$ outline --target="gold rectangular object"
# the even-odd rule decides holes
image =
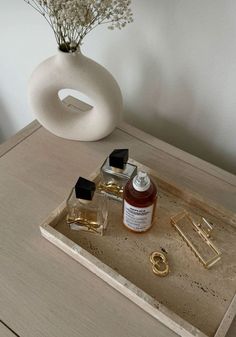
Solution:
[[[221,259],[221,254],[217,247],[213,243],[209,238],[211,233],[213,229],[212,225],[204,218],[202,217],[200,222],[196,223],[194,219],[190,215],[186,210],[171,217],[170,221],[173,226],[177,231],[205,268],[209,269],[211,267]]]

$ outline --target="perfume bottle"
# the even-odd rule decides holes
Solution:
[[[146,172],[140,171],[133,179],[129,181],[125,187],[124,191],[123,212],[123,222],[126,227],[135,232],[144,232],[151,228],[153,222],[155,211],[157,199],[157,189],[155,185],[151,180]]]
[[[96,190],[96,186],[94,182],[88,180],[80,177],[77,182],[75,186],[72,190],[67,200],[67,211],[68,209],[67,222],[72,230],[85,231],[102,235],[107,226],[108,218],[108,207],[107,196],[103,194]]]
[[[123,191],[126,184],[129,180],[137,174],[137,169],[136,165],[133,165],[127,162],[129,156],[128,149],[115,149],[109,156],[105,161],[101,168],[100,175],[101,179],[99,184],[99,188],[102,192],[107,194],[111,198],[121,201],[123,200]]]

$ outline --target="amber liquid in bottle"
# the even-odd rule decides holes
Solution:
[[[134,232],[138,232],[140,233],[145,232],[152,227],[155,211],[157,199],[157,189],[154,183],[150,179],[146,173],[141,171],[135,178],[129,181],[126,185],[124,189],[123,210],[123,221],[124,225]]]

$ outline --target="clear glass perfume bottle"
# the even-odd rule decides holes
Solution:
[[[129,180],[137,174],[137,167],[127,162],[129,154],[128,153],[128,149],[115,149],[109,156],[105,161],[101,168],[100,175],[100,179],[99,188],[102,192],[107,194],[111,198],[121,201],[123,200],[123,191],[126,184]]]
[[[107,196],[103,194],[96,190],[95,183],[84,178],[80,177],[77,182],[75,186],[72,190],[67,200],[67,211],[68,209],[67,222],[72,230],[85,231],[102,235],[104,234],[104,230],[106,229],[108,220],[108,207]]]

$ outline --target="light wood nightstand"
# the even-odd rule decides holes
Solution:
[[[236,176],[231,174],[171,146],[125,123],[115,130],[112,135],[98,142],[78,142],[61,139],[49,133],[35,121],[12,138],[0,146],[0,222],[0,336],[41,337],[93,337],[97,336],[108,337],[153,337],[176,337],[174,333],[143,311],[133,303],[41,237],[38,226],[41,222],[68,194],[71,187],[79,175],[88,176],[114,148],[129,147],[132,158],[158,171],[161,177],[192,190],[233,211],[236,207]],[[236,321],[235,319],[226,337],[236,337]]]

